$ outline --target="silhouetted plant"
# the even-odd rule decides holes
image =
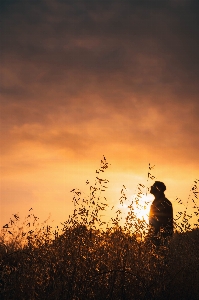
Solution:
[[[183,209],[175,215],[175,233],[170,243],[157,247],[147,238],[148,230],[148,224],[136,216],[135,205],[140,206],[140,201],[155,177],[153,174],[154,166],[149,165],[147,184],[138,184],[137,189],[137,194],[130,204],[126,194],[126,188],[123,184],[121,191],[120,205],[128,204],[128,213],[125,223],[121,223],[121,210],[113,207],[112,213],[115,209],[115,214],[109,222],[103,220],[103,215],[106,210],[110,209],[108,201],[105,196],[105,192],[108,187],[108,180],[103,177],[109,165],[104,156],[97,171],[94,185],[89,185],[89,181],[85,182],[89,188],[88,196],[77,189],[72,189],[74,208],[74,212],[63,225],[62,230],[57,226],[56,230],[52,230],[47,221],[40,225],[32,208],[22,225],[18,214],[13,215],[9,223],[2,228],[0,239],[0,287],[1,299],[112,299],[199,299],[199,289],[198,285],[199,279],[199,243],[198,214],[199,210],[198,203],[198,180],[195,180],[188,199]],[[188,205],[193,205],[194,213],[190,215]],[[176,201],[183,207],[183,201],[177,198]],[[195,221],[191,222],[195,217]]]

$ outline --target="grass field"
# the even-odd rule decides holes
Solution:
[[[160,247],[156,247],[147,236],[147,225],[144,221],[137,219],[132,206],[129,208],[129,213],[123,226],[120,225],[120,214],[118,210],[111,223],[104,224],[100,217],[102,211],[106,210],[108,205],[103,194],[109,181],[98,177],[101,172],[103,175],[108,165],[104,157],[98,170],[95,185],[90,188],[90,193],[87,198],[82,199],[80,191],[73,190],[73,200],[75,207],[73,215],[65,222],[61,232],[52,231],[50,226],[37,227],[32,229],[31,225],[38,220],[31,211],[29,216],[30,230],[25,232],[23,225],[20,221],[18,215],[14,215],[13,224],[6,224],[1,232],[0,243],[0,299],[27,300],[42,299],[83,299],[114,299],[199,299],[199,230],[196,223],[194,227],[190,225],[191,216],[187,218],[187,211],[181,213],[175,217],[175,233],[169,242],[163,241]],[[197,182],[194,182],[192,200],[195,204],[195,212],[198,213],[197,198]],[[120,202],[125,201],[124,189],[121,195]]]

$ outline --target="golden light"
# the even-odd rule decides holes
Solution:
[[[143,195],[138,199],[134,194],[133,199],[133,207],[135,215],[138,219],[143,220],[147,223],[148,223],[149,217],[150,206],[154,198],[151,194],[147,194],[149,195]]]
[[[131,198],[124,203],[122,204],[117,205],[117,207],[121,212],[121,216],[124,222],[125,217],[127,216],[129,211],[133,208],[133,212],[136,218],[146,222],[148,225],[149,217],[149,213],[151,204],[154,198],[151,194],[147,195],[144,195],[144,194],[140,197],[138,199],[137,195],[133,194]],[[129,207],[131,206],[132,208]]]

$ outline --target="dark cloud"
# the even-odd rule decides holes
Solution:
[[[6,143],[6,137],[13,137],[15,132],[15,141],[32,139],[37,142],[63,148],[67,147],[87,149],[87,145],[96,145],[103,129],[104,143],[119,142],[129,145],[133,143],[148,146],[152,144],[161,150],[165,147],[177,148],[184,153],[186,141],[196,150],[199,146],[196,138],[198,134],[199,56],[199,21],[198,17],[199,6],[196,1],[56,1],[1,1],[1,98],[1,121]],[[35,131],[27,135],[27,123],[34,127],[38,123],[44,132],[43,136]],[[62,127],[74,129],[72,134]],[[52,128],[56,128],[58,134],[53,134]],[[12,130],[19,127],[18,133]],[[85,142],[80,136],[86,136]]]
[[[4,18],[3,28],[4,56],[12,61],[18,59],[30,65],[31,72],[23,74],[26,80],[34,81],[34,64],[46,71],[46,81],[58,82],[63,79],[67,70],[77,70],[86,73],[97,73],[101,75],[112,74],[116,72],[136,77],[142,76],[144,83],[147,83],[148,74],[153,74],[164,82],[170,82],[173,78],[181,76],[188,71],[194,78],[193,73],[198,72],[197,64],[198,60],[198,21],[197,14],[188,6],[174,10],[165,8],[165,4],[159,5],[153,1],[147,6],[145,1],[136,2],[110,2],[108,11],[96,1],[93,5],[86,1],[84,5],[77,2],[76,6],[70,3],[65,5],[59,1],[47,1],[46,11],[36,4],[33,10],[32,6],[25,5],[26,11],[10,12],[12,18]],[[147,72],[143,73],[143,66],[140,62],[141,58],[145,59]],[[162,74],[156,72],[160,63]]]

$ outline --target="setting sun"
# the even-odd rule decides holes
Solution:
[[[117,206],[119,210],[120,210],[122,215],[122,219],[125,219],[128,214],[128,213],[131,209],[135,215],[136,218],[145,222],[148,223],[149,217],[150,206],[154,197],[151,194],[147,195],[143,195],[138,199],[136,194],[133,194],[131,198],[126,203],[120,204]]]
[[[134,212],[136,216],[138,219],[146,221],[148,223],[150,207],[151,203],[153,199],[153,196],[149,194],[150,195],[143,195],[138,202],[134,201],[133,204]],[[134,197],[135,199],[135,196]]]

